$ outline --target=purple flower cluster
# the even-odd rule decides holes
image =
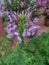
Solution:
[[[27,37],[34,36],[39,27],[40,26],[36,26],[35,23],[36,23],[40,20],[37,18],[34,19],[34,20],[28,23],[26,23],[26,27],[28,28],[25,28],[22,34],[23,37]]]
[[[7,37],[11,39],[13,36],[16,36],[20,44],[22,40],[20,37],[18,31],[17,33],[18,29],[18,25],[15,23],[14,18],[18,19],[19,16],[18,13],[15,13],[16,16],[13,17],[13,12],[12,11],[8,12],[10,11],[6,11],[6,15],[7,15],[9,21],[7,27],[4,29],[6,30],[8,34]],[[35,23],[37,23],[39,20],[37,17],[32,20],[31,21],[32,15],[32,11],[30,12],[25,16],[28,16],[30,18],[30,22],[27,21],[24,23],[25,27],[23,32],[22,33],[22,37],[25,37],[28,36],[26,37],[31,36],[35,35],[36,31],[38,30],[39,26],[36,26]],[[25,20],[24,19],[24,21],[25,21]],[[19,24],[19,23],[18,22],[18,24]]]
[[[36,5],[37,7],[42,6],[42,7],[46,7],[46,4],[49,0],[37,0]]]
[[[34,36],[39,27],[37,26],[33,26],[28,29],[24,29],[24,31],[22,35],[23,37],[27,37]]]
[[[11,12],[7,11],[6,14],[7,12],[8,19],[9,21],[7,27],[4,29],[6,30],[8,34],[7,37],[11,39],[12,38],[14,37],[12,36],[16,36],[20,44],[21,42],[21,38],[19,37],[19,33],[15,30],[17,30],[17,26],[14,21],[12,14],[13,14],[11,10]]]

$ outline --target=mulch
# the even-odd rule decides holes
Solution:
[[[3,20],[0,18],[0,37],[5,35],[4,24]]]

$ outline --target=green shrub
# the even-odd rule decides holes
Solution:
[[[3,56],[0,56],[0,65],[49,65],[49,33],[44,33],[40,36],[35,37],[31,40],[30,40],[28,44],[21,47],[21,44],[17,45],[19,46],[13,50],[10,48],[7,50]]]

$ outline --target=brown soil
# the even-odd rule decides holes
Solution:
[[[2,57],[5,53],[5,50],[4,49],[1,53]]]
[[[48,31],[49,27],[44,26],[40,26],[39,31],[38,29],[37,35],[41,35],[44,31],[45,33],[49,31],[49,29]]]
[[[4,27],[4,23],[2,19],[0,17],[0,37],[4,37],[5,33]],[[0,40],[0,47],[2,43]]]
[[[41,35],[44,31],[45,33],[49,31],[49,29],[48,31],[49,27],[47,26],[45,26],[45,16],[41,15],[40,17],[39,15],[39,22],[37,24],[39,27],[37,34],[37,35]]]
[[[5,35],[4,24],[3,20],[0,18],[0,37]]]

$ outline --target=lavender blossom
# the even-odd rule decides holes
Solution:
[[[39,29],[39,26],[33,26],[29,28],[29,31],[37,31],[35,30]]]
[[[12,15],[8,15],[8,20],[11,22],[13,22],[13,20],[11,16]]]
[[[21,8],[23,8],[25,4],[25,0],[24,3],[22,0],[20,3]]]
[[[36,5],[37,7],[42,6],[41,1],[42,0],[37,0]]]
[[[10,24],[4,29],[9,33],[10,33],[17,28],[17,26],[13,24],[14,25]]]
[[[39,26],[32,26],[28,29],[24,29],[23,33],[22,34],[23,37],[29,36],[27,37],[35,35],[36,31],[38,30]]]
[[[14,33],[15,36],[19,36],[19,33],[18,32],[14,32]]]
[[[45,0],[42,1],[42,6],[45,7],[46,7],[46,5],[47,1]]]
[[[37,0],[36,5],[37,7],[42,6],[42,7],[46,7],[46,4],[48,0],[42,0],[44,1],[40,0]]]
[[[24,29],[23,33],[22,34],[23,37],[26,37],[27,33],[27,29]]]
[[[1,12],[0,13],[0,17],[3,17],[3,14],[5,13]]]
[[[32,18],[33,12],[31,10],[28,14],[29,18]]]
[[[35,19],[34,17],[33,23],[37,23],[39,20],[40,19],[36,17]]]
[[[31,34],[28,30],[27,32],[27,36],[30,36]]]
[[[6,36],[10,39],[13,37],[13,33],[10,33]]]
[[[7,10],[6,12],[5,12],[7,16],[11,13]]]

